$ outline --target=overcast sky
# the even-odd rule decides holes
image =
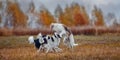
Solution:
[[[33,1],[40,2],[46,6],[49,10],[50,11],[53,13],[58,3],[59,4],[60,4],[63,9],[66,5],[66,4],[70,5],[72,2],[76,2],[80,4],[80,5],[84,5],[86,8],[88,13],[90,13],[93,8],[94,4],[95,5],[100,8],[101,8],[104,14],[108,14],[106,13],[111,12],[115,13],[115,14],[117,17],[118,19],[120,16],[120,0],[35,0]],[[38,2],[38,4],[39,4],[39,3]]]
[[[17,0],[19,1],[23,4],[20,4],[24,6],[24,9],[27,8],[27,3],[31,1],[33,1],[36,6],[36,10],[37,10],[41,9],[39,7],[40,5],[44,5],[53,15],[54,13],[54,11],[56,7],[58,4],[64,9],[67,4],[69,5],[73,2],[76,2],[80,4],[78,5],[84,5],[86,8],[87,12],[89,15],[90,17],[91,10],[92,10],[94,5],[95,5],[100,8],[101,8],[104,14],[105,15],[110,12],[115,13],[116,17],[120,19],[120,0]]]

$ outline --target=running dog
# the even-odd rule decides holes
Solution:
[[[64,37],[63,43],[70,48],[73,48],[73,46],[77,46],[79,44],[75,44],[73,35],[70,29],[63,24],[59,23],[52,23],[50,26],[51,30],[55,32],[56,33],[60,34],[63,38]]]
[[[51,36],[49,35],[42,35],[40,32],[37,37],[37,39],[33,39],[35,38],[32,36],[29,37],[28,40],[30,44],[33,44],[33,42],[38,50],[37,52],[40,52],[41,49],[46,49],[46,53],[50,52],[48,51],[53,51],[54,49],[55,52],[59,52],[63,50],[59,48],[58,47],[60,42],[61,36],[59,34],[55,33],[53,33],[55,34]]]

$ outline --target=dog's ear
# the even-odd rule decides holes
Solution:
[[[51,30],[55,24],[56,23],[51,23],[50,26]]]
[[[37,38],[43,37],[42,36],[42,34],[40,32],[37,36]]]
[[[54,24],[56,23],[52,23],[51,22],[50,27],[51,32],[53,32]]]
[[[63,25],[64,29],[70,34],[72,33],[70,29],[65,25]]]

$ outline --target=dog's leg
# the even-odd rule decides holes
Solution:
[[[61,52],[63,50],[57,47],[56,47],[54,48],[55,52]]]
[[[58,51],[61,52],[62,52],[62,49],[57,47]]]
[[[56,48],[53,48],[55,52],[58,52],[58,48],[54,47]]]
[[[39,53],[42,47],[41,45],[37,51]]]
[[[63,40],[64,45],[65,45],[70,48],[70,41],[68,37],[66,35]]]
[[[50,49],[50,47],[48,45],[46,52],[47,54]]]
[[[65,46],[67,42],[66,40],[68,38],[66,36],[63,38],[63,42]]]

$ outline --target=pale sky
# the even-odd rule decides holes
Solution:
[[[120,0],[17,0],[20,1],[24,4],[21,5],[25,6],[24,3],[26,4],[27,2],[32,1],[35,3],[36,7],[36,9],[40,10],[38,9],[40,9],[39,6],[43,4],[43,6],[44,4],[46,8],[53,14],[54,14],[54,11],[56,7],[58,4],[64,9],[67,4],[69,5],[73,2],[76,2],[80,4],[80,5],[84,5],[85,6],[88,13],[90,16],[91,10],[92,10],[94,5],[95,5],[100,8],[101,8],[104,14],[104,15],[108,13],[109,12],[115,13],[116,17],[120,19]]]
[[[54,11],[56,7],[58,4],[64,9],[66,6],[67,4],[69,6],[72,2],[79,3],[79,5],[81,5],[85,6],[86,9],[88,14],[89,14],[89,18],[90,17],[92,16],[90,15],[92,10],[95,4],[98,8],[101,8],[103,12],[104,16],[105,17],[107,13],[110,13],[108,12],[113,13],[116,15],[117,21],[120,25],[120,0],[8,0],[10,1],[15,2],[13,1],[17,1],[19,5],[21,10],[25,13],[27,14],[26,15],[30,15],[28,14],[27,13],[28,13],[30,5],[30,4],[32,1],[35,6],[35,11],[38,11],[38,13],[43,5],[53,14],[54,14]],[[5,8],[6,4],[5,3],[7,0],[0,0],[1,1],[3,1],[4,4],[3,4]],[[108,22],[111,20],[106,21]],[[4,15],[3,17],[5,17]],[[4,19],[3,20],[4,22]]]
[[[63,9],[66,5],[66,4],[70,5],[72,2],[76,2],[80,4],[80,5],[84,5],[85,6],[88,13],[89,15],[91,11],[92,10],[94,5],[95,5],[100,8],[101,8],[105,16],[108,12],[110,12],[115,13],[116,17],[120,19],[120,0],[35,0],[33,1],[40,2],[45,5],[48,9],[48,10],[52,12],[53,15],[54,13],[54,11],[58,3],[59,4],[60,4]]]

